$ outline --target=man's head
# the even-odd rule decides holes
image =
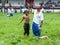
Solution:
[[[36,6],[37,11],[40,11],[41,7],[40,6]]]
[[[26,10],[25,9],[24,14],[28,15],[30,13],[28,12],[30,11]]]

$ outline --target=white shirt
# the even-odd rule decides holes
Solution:
[[[45,12],[44,8],[42,8],[41,11],[43,14]]]
[[[22,10],[23,14],[25,10],[26,10],[28,9],[24,8]]]
[[[34,13],[36,9],[32,9],[32,13]]]
[[[44,21],[44,18],[42,12],[40,10],[40,13],[36,14],[37,11],[35,11],[33,21],[34,22],[40,26],[40,23],[43,19]]]
[[[13,9],[9,9],[8,7],[8,13],[14,13],[14,10]]]

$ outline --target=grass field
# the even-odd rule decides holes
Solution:
[[[44,15],[44,19],[45,17],[42,29],[41,36],[46,35],[50,38],[43,40],[39,39],[39,40],[35,38],[34,37],[32,31],[31,27],[30,29],[30,36],[28,37],[24,37],[23,32],[23,23],[25,22],[22,22],[22,23],[18,25],[19,18],[21,21],[22,16],[23,15],[19,13],[15,13],[13,17],[7,17],[5,12],[5,14],[0,13],[0,45],[60,45],[60,13],[45,13]],[[33,14],[30,14],[30,24],[32,25]]]

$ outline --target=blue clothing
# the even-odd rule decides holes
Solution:
[[[12,12],[11,14],[10,12],[10,16],[13,16]]]
[[[40,31],[38,26],[39,25],[34,22],[32,24],[32,26],[33,34],[38,37],[40,37]]]

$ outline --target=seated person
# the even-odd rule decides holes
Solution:
[[[6,16],[13,16],[14,11],[12,7],[9,7],[8,10],[8,15]]]

